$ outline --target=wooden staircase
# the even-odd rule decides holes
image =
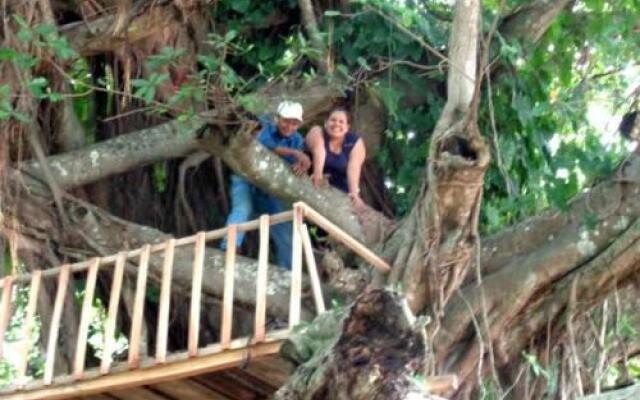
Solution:
[[[0,338],[4,338],[13,314],[19,309],[23,314],[21,339],[10,344],[0,339],[0,359],[8,360],[8,350],[12,351],[12,363],[15,373],[14,384],[0,388],[0,399],[52,399],[78,397],[177,380],[238,366],[249,358],[254,360],[275,355],[292,328],[300,323],[304,257],[316,312],[325,313],[325,305],[306,221],[319,226],[376,268],[388,271],[389,265],[364,246],[304,203],[295,203],[292,211],[269,216],[265,214],[256,220],[178,239],[170,239],[163,243],[153,244],[107,256],[22,275],[6,276],[0,282],[2,293],[0,300]],[[270,328],[267,323],[269,226],[293,220],[293,252],[287,326]],[[242,337],[233,337],[234,308],[235,248],[237,231],[259,230],[259,247],[253,330]],[[213,343],[200,343],[203,298],[202,287],[207,243],[226,236],[228,241],[224,267],[224,293],[221,300],[218,340]],[[189,298],[188,329],[185,350],[169,351],[168,342],[171,305],[180,289],[173,287],[172,277],[175,251],[179,248],[191,248],[193,256],[192,279]],[[61,323],[63,312],[75,312],[70,287],[74,282],[84,282],[84,293],[79,310],[79,324],[72,359],[72,371],[55,371],[56,357],[62,353]],[[157,297],[155,349],[145,348],[145,308],[151,286],[148,282],[151,257],[162,257],[162,271]],[[90,329],[94,326],[99,277],[110,283],[107,302],[103,293],[105,318],[102,322],[101,359],[90,353],[97,345],[88,343]],[[34,336],[39,318],[37,311],[38,297],[44,284],[56,287],[47,337],[39,340]],[[35,347],[44,355],[44,370],[42,379],[32,379],[28,373],[28,357]],[[126,360],[112,361],[118,328],[128,344]],[[133,276],[131,284],[133,295],[128,301],[130,320],[126,325],[119,313],[125,302],[126,276]],[[26,293],[26,305],[18,305],[20,293]]]

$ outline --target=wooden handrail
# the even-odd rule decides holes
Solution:
[[[293,215],[293,211],[287,211],[269,216],[269,224],[274,225],[291,220]],[[205,232],[205,241],[220,239],[225,236],[228,228],[226,227]],[[236,225],[238,232],[244,232],[254,230],[259,228],[259,219],[255,219],[247,222]],[[87,270],[91,265],[91,261],[83,261],[70,264],[71,274]],[[197,234],[181,238],[175,240],[175,247],[180,247],[195,243]],[[100,266],[109,266],[114,264],[119,253],[106,256],[100,258]],[[26,273],[12,276],[13,283],[22,283],[29,282],[31,278],[31,273]],[[145,245],[138,248],[124,252],[125,256],[127,260],[140,256]],[[150,254],[164,251],[167,241],[150,245]],[[55,267],[46,270],[42,270],[42,277],[45,278],[58,275],[60,271],[60,267]],[[0,279],[0,286],[2,286],[6,277]]]
[[[384,272],[388,272],[391,268],[389,264],[343,230],[323,216],[315,210],[302,202],[294,203],[294,207],[298,207],[304,210],[304,216],[319,226],[336,239],[341,242],[369,263],[378,269]]]
[[[129,346],[126,367],[130,370],[173,362],[172,354],[168,354],[169,319],[175,248],[193,245],[192,281],[186,353],[190,358],[209,355],[199,345],[202,295],[206,242],[227,236],[224,273],[224,287],[221,310],[220,339],[214,347],[206,346],[207,351],[223,352],[237,348],[240,338],[233,338],[233,315],[237,233],[259,229],[259,245],[254,330],[252,340],[247,339],[245,345],[265,343],[274,340],[274,331],[267,331],[266,318],[268,283],[270,225],[292,221],[292,252],[291,287],[288,324],[290,330],[301,321],[303,261],[307,269],[317,313],[322,313],[326,310],[319,276],[310,237],[305,219],[319,226],[376,268],[387,271],[390,267],[385,261],[306,204],[300,202],[294,204],[293,210],[273,215],[264,215],[254,220],[177,239],[171,238],[161,243],[144,245],[136,249],[33,273],[6,277],[0,280],[3,291],[0,301],[0,338],[4,334],[11,318],[12,300],[15,285],[31,282],[27,307],[25,330],[18,374],[18,378],[26,376],[27,356],[31,346],[31,331],[34,324],[38,292],[42,278],[58,275],[57,291],[54,303],[46,352],[43,385],[57,384],[54,368],[61,321],[70,279],[83,278],[77,274],[86,274],[86,283],[72,368],[73,380],[89,379],[85,369],[89,328],[92,318],[98,271],[112,272],[107,315],[104,322],[103,355],[97,371],[102,375],[121,369],[122,365],[112,368],[112,355],[115,351],[118,311],[122,302],[125,264],[139,257],[133,307],[128,338]],[[151,255],[163,251],[163,257],[157,324],[156,347],[152,365],[148,363],[148,354],[141,354],[148,272]],[[0,359],[3,351],[3,342],[0,340]],[[284,333],[278,330],[278,338]]]

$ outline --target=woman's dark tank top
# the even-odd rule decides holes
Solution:
[[[329,141],[329,137],[327,133],[323,132],[326,155],[323,173],[329,177],[329,183],[333,186],[345,192],[348,192],[347,167],[349,159],[350,153],[354,147],[360,136],[350,132],[346,134],[342,146],[340,153],[335,153],[330,150]]]

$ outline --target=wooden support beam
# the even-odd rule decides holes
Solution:
[[[269,215],[262,215],[260,218],[260,235],[257,280],[256,285],[256,302],[255,313],[254,342],[259,342],[264,341],[266,332],[265,326],[266,314],[266,302],[268,262],[269,242]]]
[[[220,344],[223,349],[228,348],[231,342],[233,321],[233,308],[234,286],[235,265],[237,228],[235,224],[228,227],[226,256],[225,263],[225,275],[221,323]]]
[[[320,314],[326,311],[325,305],[323,297],[320,279],[318,273],[310,237],[307,226],[306,224],[301,224],[301,235],[304,253],[312,288],[317,313]]]
[[[129,346],[128,365],[130,369],[138,368],[140,363],[140,346],[142,338],[142,330],[144,318],[144,309],[146,293],[146,287],[150,254],[150,245],[145,245],[140,257],[134,302],[134,307],[131,328]]]
[[[174,260],[175,239],[170,239],[166,244],[164,256],[161,288],[159,305],[157,334],[156,345],[156,361],[163,364],[166,360],[170,306],[172,273]]]
[[[59,276],[56,295],[50,324],[50,328],[44,371],[44,384],[49,385],[53,380],[55,361],[60,324],[70,273],[70,266],[66,264],[61,267],[61,271]]]
[[[25,318],[23,324],[23,337],[22,342],[19,348],[19,355],[18,362],[16,366],[16,379],[19,384],[23,383],[26,377],[29,353],[32,346],[32,334],[35,323],[35,317],[38,297],[42,274],[41,270],[36,270],[32,272],[32,276],[29,293],[28,301],[25,312]]]
[[[370,264],[383,272],[388,272],[391,268],[389,264],[374,253],[364,245],[352,237],[326,218],[303,202],[298,202],[294,204],[294,208],[299,207],[304,210],[304,216],[306,217],[312,222],[316,224],[329,233],[329,235],[341,242]]]
[[[292,242],[292,260],[291,283],[290,309],[289,314],[289,328],[291,329],[300,322],[301,306],[302,274],[302,245],[300,232],[300,228],[302,221],[302,216],[303,208],[297,203],[294,207],[293,229]]]
[[[124,271],[124,267],[126,262],[126,253],[120,252],[116,258],[112,281],[107,317],[105,324],[104,339],[104,344],[100,370],[102,374],[108,374],[112,360],[112,355],[115,345],[115,331],[118,311],[121,295]]]
[[[83,377],[89,325],[92,319],[93,307],[93,301],[98,269],[100,262],[100,258],[94,258],[88,271],[85,288],[78,333],[78,339],[74,361],[73,374],[74,379],[79,380]]]
[[[3,340],[0,340],[0,359],[4,358],[3,357],[4,343],[4,339],[7,327],[11,318],[11,301],[13,286],[13,276],[8,276],[3,279],[3,291],[1,300],[0,305],[0,338]]]
[[[192,273],[192,286],[188,338],[188,352],[191,357],[196,356],[198,352],[201,298],[202,294],[202,283],[204,263],[205,245],[205,233],[201,232],[197,234],[194,250],[194,257]]]
[[[15,386],[1,391],[0,396],[3,400],[32,400],[41,399],[54,400],[81,397],[103,392],[119,390],[142,385],[151,385],[158,382],[174,380],[205,373],[230,368],[246,361],[248,351],[254,360],[267,355],[277,354],[287,332],[282,332],[277,339],[267,339],[267,342],[246,346],[248,338],[243,338],[232,341],[230,348],[223,352],[219,345],[213,345],[203,349],[197,358],[191,358],[185,353],[168,356],[167,364],[155,364],[155,358],[142,363],[140,369],[129,371],[122,368],[118,369],[114,367],[112,373],[106,376],[101,376],[98,371],[87,371],[87,379],[75,383],[68,377],[61,377],[53,387],[45,387],[38,381],[30,383],[23,391],[12,393],[6,390],[15,390]]]

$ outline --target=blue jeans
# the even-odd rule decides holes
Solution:
[[[231,211],[226,220],[225,226],[246,222],[257,217],[262,214],[274,214],[282,212],[286,210],[284,204],[277,198],[264,192],[236,174],[231,174]],[[270,226],[270,238],[272,238],[275,246],[276,252],[277,263],[284,268],[291,269],[292,249],[292,222],[287,222]],[[238,232],[235,246],[240,247],[244,241],[245,232]],[[226,249],[227,245],[226,236],[221,243],[221,249]]]

